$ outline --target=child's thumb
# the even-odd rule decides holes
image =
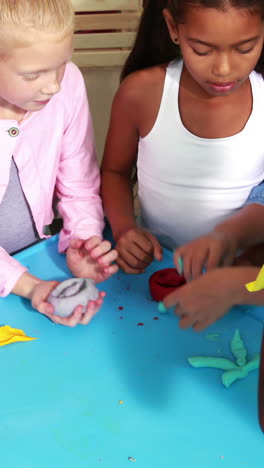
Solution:
[[[163,250],[159,242],[155,236],[149,232],[148,231],[147,235],[150,240],[151,240],[153,247],[153,253],[155,258],[160,261],[161,259],[162,261],[162,256]]]
[[[162,301],[164,306],[168,309],[172,307],[177,305],[179,302],[179,294],[178,290],[174,290],[176,291],[172,291],[171,293],[164,297],[163,301]]]

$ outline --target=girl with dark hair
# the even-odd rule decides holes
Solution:
[[[149,0],[145,6],[134,47],[123,69],[121,85],[114,99],[110,124],[102,166],[102,193],[105,210],[110,222],[119,254],[118,265],[128,273],[141,273],[152,260],[162,258],[162,244],[176,249],[175,264],[181,256],[185,277],[195,279],[164,300],[166,305],[177,304],[176,314],[184,316],[180,325],[202,329],[224,314],[235,302],[252,302],[252,295],[246,291],[244,284],[255,279],[258,269],[252,266],[242,267],[230,267],[239,251],[264,241],[264,209],[261,198],[249,198],[252,189],[262,183],[264,171],[263,119],[264,115],[264,68],[263,53],[264,31],[264,0],[166,0]],[[139,222],[135,219],[130,174],[137,163],[138,187],[141,215]],[[263,293],[256,293],[254,301],[264,303]],[[203,266],[208,272],[200,277]]]

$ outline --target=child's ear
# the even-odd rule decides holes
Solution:
[[[178,33],[177,26],[168,8],[164,8],[162,13],[168,29],[172,42],[178,44]]]

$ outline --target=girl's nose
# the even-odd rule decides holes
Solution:
[[[58,79],[57,74],[52,75],[54,76],[49,76],[47,82],[43,88],[41,90],[43,94],[51,95],[55,94],[59,92],[61,87],[60,85],[60,81]]]
[[[219,78],[228,78],[231,74],[231,68],[230,59],[228,55],[226,54],[219,54],[216,59],[213,66],[213,74]]]

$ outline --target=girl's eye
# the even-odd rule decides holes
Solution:
[[[39,75],[37,74],[33,74],[33,73],[31,74],[26,74],[24,75],[24,79],[29,81],[37,79]]]
[[[195,49],[192,49],[195,54],[200,56],[204,56],[208,55],[210,51],[209,50],[205,52],[202,52]]]
[[[239,49],[238,47],[237,52],[239,52],[241,54],[245,54],[250,53],[253,49],[255,47],[251,47],[247,49]]]

